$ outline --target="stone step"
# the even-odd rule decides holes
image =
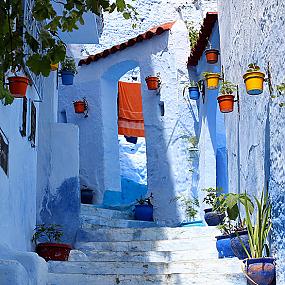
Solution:
[[[111,261],[120,262],[171,262],[188,261],[200,259],[214,259],[218,257],[218,253],[216,252],[210,253],[202,251],[194,251],[190,255],[188,251],[179,251],[175,252],[165,251],[158,252],[154,251],[145,252],[131,251],[133,252],[125,251],[118,252],[112,251],[87,251],[85,253],[78,251],[71,251],[69,261],[96,261],[107,262]]]
[[[176,274],[191,273],[202,274],[206,272],[210,274],[216,273],[223,274],[236,274],[241,272],[241,266],[239,261],[234,259],[225,259],[221,260],[215,259],[210,259],[204,260],[195,260],[184,262],[159,263],[147,262],[82,262],[78,261],[74,262],[66,262],[54,261],[48,262],[49,273],[87,274],[96,274],[108,275],[113,273],[127,275],[147,275]]]
[[[97,250],[98,251],[188,251],[189,254],[194,252],[199,251],[211,254],[212,253],[216,253],[215,239],[201,238],[202,239],[184,240],[168,240],[146,241],[108,242],[76,242],[75,248],[84,252]]]
[[[157,275],[123,275],[119,274],[105,275],[97,275],[75,274],[58,274],[50,273],[48,277],[48,281],[47,285],[114,285],[118,284],[119,285],[246,285],[246,281],[242,273],[236,274],[191,274],[179,274]]]
[[[81,213],[82,215],[106,218],[109,219],[127,219],[129,220],[134,218],[134,216],[132,210],[128,210],[124,211],[110,209],[102,208],[97,207],[99,206],[93,205],[81,204]]]
[[[132,220],[116,219],[112,219],[100,217],[96,217],[90,216],[82,215],[80,216],[81,220],[81,228],[86,229],[96,229],[104,227],[113,228],[145,228],[158,227],[157,223],[153,222],[144,221]]]
[[[113,229],[108,228],[86,229],[80,229],[77,234],[77,241],[127,241],[150,240],[161,240],[166,239],[170,240],[177,239],[195,239],[203,237],[214,237],[220,233],[216,228],[208,227],[171,228],[161,227],[157,228],[111,228]]]

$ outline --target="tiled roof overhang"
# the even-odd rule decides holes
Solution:
[[[166,31],[172,30],[171,29],[175,23],[176,22],[170,22],[158,26],[153,28],[142,34],[141,34],[134,38],[130,39],[122,44],[116,45],[111,48],[107,49],[102,52],[95,55],[91,55],[84,59],[80,59],[78,66],[87,65],[98,60],[102,58],[105,58],[110,55],[123,50],[145,40],[148,40],[155,36],[160,35]]]
[[[218,19],[218,13],[216,12],[208,12],[201,27],[198,40],[195,46],[192,50],[191,54],[188,61],[188,66],[196,66],[208,44],[208,41],[210,36],[212,32],[212,30],[215,24]]]

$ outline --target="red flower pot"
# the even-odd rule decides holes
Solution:
[[[234,107],[234,95],[230,94],[225,94],[218,96],[217,100],[218,100],[220,111],[223,113],[228,113],[233,111]]]
[[[149,76],[151,77],[148,77],[145,79],[149,90],[157,90],[159,87],[160,82],[159,78],[154,76]]]
[[[84,101],[77,101],[73,103],[74,105],[75,114],[76,113],[84,113],[86,109],[86,106]]]
[[[38,255],[42,257],[47,261],[51,260],[58,261],[67,261],[69,256],[70,250],[73,248],[68,244],[48,243],[41,243],[36,246],[36,251]]]
[[[22,98],[26,96],[26,93],[29,82],[29,79],[26,77],[22,77],[17,76],[13,77],[10,77],[8,78],[9,82],[9,89],[12,96],[16,98]]]
[[[217,63],[218,59],[219,51],[215,49],[209,49],[205,51],[205,52],[207,63],[213,64]]]

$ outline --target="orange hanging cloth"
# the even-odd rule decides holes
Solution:
[[[144,122],[142,104],[141,83],[135,83],[123,82],[119,81],[118,86],[118,134],[133,137],[144,137]]]

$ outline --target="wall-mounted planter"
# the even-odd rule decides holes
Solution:
[[[158,89],[160,85],[160,81],[159,77],[155,76],[150,76],[145,79],[147,84],[148,89],[151,90],[156,90]]]
[[[59,65],[57,62],[56,64],[52,64],[50,65],[51,69],[51,71],[56,71],[58,69]]]
[[[220,111],[223,113],[228,113],[233,111],[234,107],[234,95],[230,94],[221,94],[223,95],[219,95],[217,98],[219,105]]]
[[[265,78],[265,74],[259,71],[253,71],[251,72],[246,72],[243,76],[246,87],[246,90],[249,95],[258,95],[262,93],[263,91],[263,86]]]
[[[190,99],[194,100],[198,100],[200,98],[200,94],[199,87],[197,86],[192,86],[194,87],[189,87],[189,95]]]
[[[204,218],[208,226],[216,226],[222,223],[225,216],[224,214],[220,214],[215,212],[210,208],[204,210],[205,213]]]
[[[62,83],[64,85],[73,85],[74,77],[74,72],[70,71],[61,71]]]
[[[14,76],[16,77],[10,77],[8,78],[9,84],[9,88],[11,95],[15,98],[22,98],[26,96],[26,93],[29,82],[29,79],[26,77]]]
[[[219,86],[220,74],[216,73],[209,73],[205,75],[205,79],[207,84],[207,88],[211,90],[217,89]]]
[[[207,63],[212,64],[214,64],[218,62],[219,50],[213,49],[209,49],[205,51],[205,55],[206,57]]]
[[[38,255],[42,257],[47,261],[51,260],[60,261],[67,261],[69,256],[70,251],[72,248],[69,244],[49,243],[39,243],[36,247],[36,251]]]
[[[244,272],[248,280],[248,284],[253,285],[271,285],[275,284],[276,278],[276,272],[275,259],[273,258],[268,257],[266,258],[254,258],[246,259],[243,261],[244,265]]]
[[[86,109],[86,105],[84,101],[78,100],[80,101],[77,101],[73,102],[74,108],[75,113],[84,113]]]
[[[238,237],[236,233],[233,233],[231,236],[231,246],[234,253],[237,258],[241,260],[245,259],[248,257],[242,245],[242,244],[243,243],[249,253],[250,251],[249,239],[248,232],[246,231],[242,231],[238,232]],[[242,243],[240,242],[242,241]]]
[[[134,215],[136,220],[147,221],[153,221],[153,206],[151,205],[135,205],[135,211]]]
[[[218,257],[221,258],[228,258],[235,257],[235,256],[232,250],[231,245],[231,240],[229,235],[223,235],[221,236],[216,236],[216,247],[218,251]]]

